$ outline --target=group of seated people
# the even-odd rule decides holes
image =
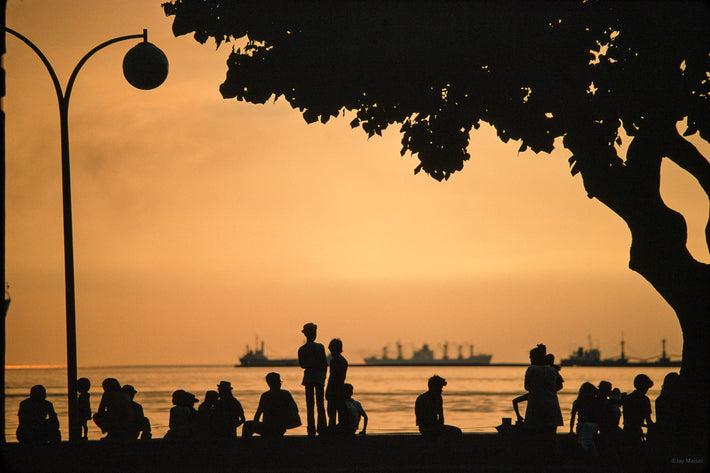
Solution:
[[[169,429],[164,438],[172,440],[208,440],[237,437],[237,427],[243,426],[242,434],[245,438],[256,434],[267,437],[281,437],[287,430],[301,426],[301,421],[297,405],[289,391],[283,389],[279,373],[271,372],[266,375],[266,382],[269,389],[261,395],[253,420],[246,420],[241,403],[233,396],[231,382],[221,381],[215,390],[207,391],[203,402],[195,409],[198,399],[191,393],[181,389],[174,391],[169,417]],[[83,439],[88,439],[88,421],[92,419],[106,436],[101,439],[121,441],[152,438],[150,420],[144,414],[142,406],[133,400],[137,390],[131,385],[122,385],[114,378],[107,378],[102,382],[103,392],[97,413],[92,415],[89,398],[90,381],[86,378],[80,378],[77,384],[77,404]],[[61,441],[58,418],[52,403],[46,399],[46,389],[41,385],[36,385],[31,389],[29,398],[21,402],[18,413],[19,419],[17,438],[20,443],[41,445]],[[360,434],[365,434],[368,420],[367,415],[359,402],[352,399],[353,387],[349,384],[345,384],[348,419],[334,428],[332,433],[355,434],[362,418],[364,422]]]
[[[283,389],[280,374],[271,371],[265,378],[269,390],[261,394],[257,409],[252,420],[247,420],[240,402],[233,396],[231,384],[227,381],[220,381],[217,391],[207,391],[203,402],[195,409],[195,405],[198,401],[194,395],[183,390],[173,392],[173,406],[170,412],[169,430],[164,438],[171,439],[208,439],[236,437],[237,428],[242,426],[242,437],[250,437],[256,434],[267,437],[281,437],[288,430],[302,425],[297,405],[290,392]],[[360,403],[352,399],[353,385],[346,384],[348,420],[335,427],[332,433],[341,433],[354,434],[357,430],[361,419],[364,419],[361,435],[365,433],[367,425],[367,416]]]

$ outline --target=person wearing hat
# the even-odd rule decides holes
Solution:
[[[622,400],[623,414],[623,429],[626,446],[631,449],[639,447],[645,440],[645,436],[643,430],[644,426],[648,428],[652,426],[651,413],[652,413],[650,401],[646,394],[650,388],[654,384],[650,378],[644,374],[638,374],[634,380],[634,385],[635,389]]]
[[[194,437],[194,427],[196,412],[194,405],[197,400],[193,394],[180,389],[173,392],[172,398],[173,406],[170,411],[169,420],[169,429],[165,436],[166,439],[177,440],[181,441],[190,439]]]
[[[142,405],[134,401],[135,394],[137,393],[136,389],[130,384],[126,384],[120,389],[129,396],[131,403],[131,407],[133,411],[133,425],[131,430],[132,438],[136,439],[140,437],[140,439],[145,440],[152,438],[150,420],[144,415],[144,411]]]
[[[457,436],[463,434],[460,428],[444,424],[443,401],[442,394],[443,388],[447,383],[445,379],[437,375],[435,375],[428,379],[428,391],[418,396],[415,403],[415,410],[416,422],[422,435],[426,437],[436,437],[442,435]]]
[[[328,365],[324,345],[315,342],[317,334],[317,326],[312,323],[306,323],[302,331],[306,338],[306,343],[299,348],[298,353],[299,364],[304,370],[302,384],[305,388],[307,412],[307,431],[310,438],[316,435],[316,429],[320,435],[326,430],[326,418],[324,396],[324,387]],[[317,406],[317,429],[316,426],[315,409]]]
[[[228,381],[220,381],[217,387],[219,398],[215,406],[216,435],[221,438],[236,438],[237,434],[235,430],[245,422],[245,415],[241,403],[233,396],[231,383]]]

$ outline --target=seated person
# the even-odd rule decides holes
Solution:
[[[117,379],[113,378],[107,378],[101,383],[104,390],[97,412],[92,416],[95,423],[106,436],[102,439],[111,440],[130,440],[132,435],[133,418],[134,416],[129,395],[121,390],[121,386]]]
[[[445,379],[435,375],[430,378],[428,382],[428,391],[418,396],[416,400],[415,407],[416,422],[422,435],[432,437],[440,435],[461,435],[462,431],[457,427],[444,424],[443,403],[442,393],[443,387],[447,384]]]
[[[278,373],[273,372],[266,374],[266,382],[270,389],[261,395],[257,410],[252,421],[247,421],[244,425],[242,433],[244,437],[250,437],[255,433],[262,436],[279,437],[283,436],[288,428],[296,427],[301,424],[298,414],[298,408],[291,394],[286,390],[281,389],[282,382]],[[259,419],[263,416],[263,420]]]
[[[169,429],[163,438],[174,440],[183,441],[193,438],[195,434],[195,422],[197,411],[193,406],[197,401],[196,397],[191,393],[181,389],[179,389],[173,392],[172,398],[173,406],[170,410],[169,417]]]
[[[61,434],[59,430],[59,422],[52,403],[46,400],[46,391],[43,385],[34,385],[30,391],[30,397],[20,402],[18,414],[19,420],[19,424],[16,433],[17,438],[20,443],[40,445],[50,443],[57,443],[61,441]]]
[[[132,434],[132,438],[139,438],[143,440],[151,439],[152,435],[151,430],[151,425],[149,419],[144,414],[142,405],[134,401],[134,397],[137,392],[133,386],[129,384],[122,386],[122,391],[128,395],[130,399],[133,412],[133,425],[131,430]]]
[[[353,392],[353,386],[347,382],[344,385],[346,399],[345,404],[348,421],[347,429],[349,434],[355,434],[358,428],[361,417],[364,419],[362,431],[361,430],[360,435],[365,435],[368,422],[368,417],[360,402],[352,398]]]

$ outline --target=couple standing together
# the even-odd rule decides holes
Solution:
[[[299,365],[305,370],[302,383],[305,387],[307,411],[307,433],[312,438],[316,433],[323,434],[328,429],[347,426],[348,422],[346,403],[345,381],[348,364],[347,360],[342,356],[342,341],[336,338],[331,341],[328,347],[332,357],[330,364],[330,373],[326,388],[325,386],[328,363],[324,346],[315,341],[317,334],[317,326],[312,323],[306,323],[302,331],[306,338],[306,343],[299,348],[298,353]],[[328,420],[326,424],[325,398],[328,400],[327,411]],[[316,422],[316,407],[317,409],[317,425]]]

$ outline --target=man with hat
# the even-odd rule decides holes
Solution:
[[[137,391],[131,384],[126,384],[120,389],[129,396],[131,403],[131,408],[133,411],[133,423],[131,431],[132,438],[139,438],[144,440],[152,438],[150,420],[144,415],[144,411],[142,405],[133,400]]]
[[[215,422],[216,436],[222,438],[237,438],[236,429],[245,422],[245,415],[241,403],[233,396],[231,383],[228,381],[220,381],[217,387],[219,398],[215,406]]]
[[[322,434],[326,428],[326,418],[324,402],[324,387],[328,365],[324,345],[315,342],[317,334],[317,326],[312,323],[306,323],[302,331],[306,338],[306,343],[299,348],[298,353],[299,364],[304,370],[304,374],[302,384],[305,388],[307,412],[307,431],[310,438],[316,435],[316,422],[314,409],[317,405],[317,431]]]

